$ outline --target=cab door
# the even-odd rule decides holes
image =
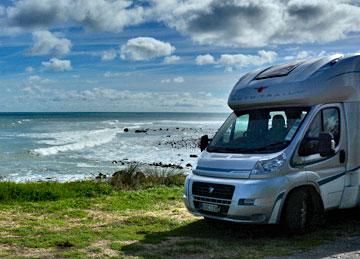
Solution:
[[[309,171],[315,173],[317,176],[317,182],[319,186],[323,200],[325,209],[334,208],[339,206],[344,186],[346,163],[346,132],[343,108],[341,104],[322,105],[316,112],[316,113],[308,127],[293,157],[293,165],[304,171]],[[318,139],[320,132],[329,133],[333,136],[333,143],[335,147],[335,151],[334,154],[324,157],[319,154],[317,146],[319,143]],[[302,149],[308,149],[304,153]]]

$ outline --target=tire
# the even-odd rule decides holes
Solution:
[[[293,191],[288,198],[285,205],[284,223],[289,232],[296,234],[300,234],[303,233],[308,232],[313,225],[314,219],[318,213],[315,213],[316,207],[314,203],[314,199],[311,194],[310,190],[306,188],[301,188]]]

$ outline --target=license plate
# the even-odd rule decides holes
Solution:
[[[220,207],[219,205],[204,203],[200,203],[200,209],[202,210],[216,213],[220,212]]]

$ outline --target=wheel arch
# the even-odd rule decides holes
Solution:
[[[319,186],[316,184],[311,182],[307,182],[309,183],[294,186],[286,192],[281,203],[281,204],[278,216],[278,223],[281,223],[283,220],[285,212],[285,207],[288,200],[288,199],[293,192],[300,189],[307,189],[311,194],[312,199],[315,205],[316,201],[318,201],[319,202],[320,210],[324,210],[324,205]]]

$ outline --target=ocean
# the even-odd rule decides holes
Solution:
[[[203,134],[213,135],[229,114],[211,113],[0,113],[0,179],[19,182],[32,181],[71,181],[92,178],[101,173],[109,175],[132,162],[147,164],[171,164],[182,167],[187,171],[196,165],[196,157],[201,153],[196,143]]]

